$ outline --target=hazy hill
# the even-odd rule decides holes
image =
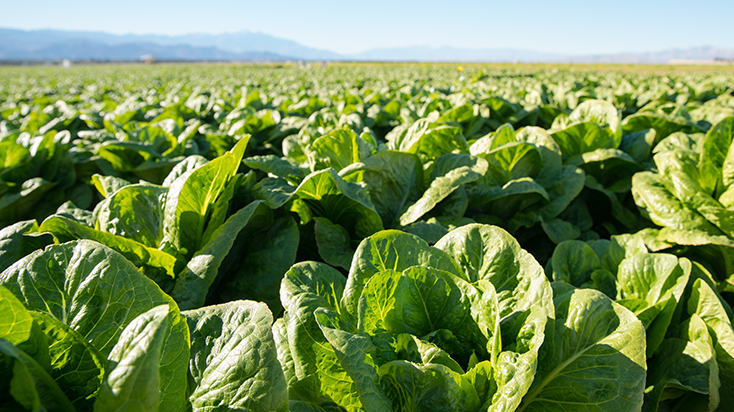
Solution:
[[[326,50],[308,47],[291,40],[279,38],[262,33],[249,31],[215,34],[191,34],[175,36],[157,35],[117,35],[108,33],[52,30],[37,30],[29,31],[0,28],[0,60],[57,60],[66,58],[76,60],[137,60],[141,55],[152,54],[164,60],[274,61],[293,60],[420,61],[493,62],[564,62],[587,63],[665,63],[683,60],[710,61],[716,59],[734,59],[734,50],[705,47],[666,50],[657,52],[590,55],[573,55],[504,48],[492,49],[474,49],[445,46],[433,47],[424,45],[389,48],[377,48],[350,55],[343,55]]]

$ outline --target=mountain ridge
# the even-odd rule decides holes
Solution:
[[[591,54],[578,55],[509,48],[466,48],[447,46],[436,47],[423,45],[381,48],[375,48],[358,53],[346,55],[323,49],[309,47],[289,39],[285,39],[254,31],[244,31],[214,34],[196,33],[180,35],[132,34],[114,34],[101,32],[68,31],[48,29],[30,31],[5,28],[0,28],[0,60],[137,60],[144,55],[153,55],[160,60],[223,61],[276,61],[299,60],[352,61],[492,62],[603,63],[665,63],[678,60],[710,61],[715,59],[734,60],[734,49],[717,48],[708,46],[637,53]]]

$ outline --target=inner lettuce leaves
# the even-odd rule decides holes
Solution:
[[[458,263],[448,254],[413,235],[395,231],[382,231],[365,239],[356,251],[347,280],[330,266],[314,262],[304,262],[294,265],[284,279],[281,290],[284,318],[273,327],[278,355],[289,383],[290,400],[319,405],[332,403],[349,410],[479,410],[514,410],[532,383],[547,325],[551,321],[545,308],[553,311],[552,292],[540,266],[505,232],[498,228],[484,225],[471,225],[451,232],[457,234],[449,240],[438,242],[453,252],[452,246],[461,242],[472,245],[473,254],[481,254],[475,261]],[[510,309],[511,302],[517,302],[516,310]],[[496,246],[496,236],[505,241]]]

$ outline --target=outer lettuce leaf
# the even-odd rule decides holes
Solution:
[[[294,265],[286,274],[281,285],[281,302],[285,310],[283,325],[279,326],[275,334],[279,358],[287,360],[283,365],[289,380],[289,395],[290,399],[319,404],[326,402],[337,404],[349,411],[358,411],[361,407],[358,395],[353,389],[354,382],[347,372],[341,367],[336,353],[324,336],[314,316],[314,312],[320,308],[325,308],[342,314],[340,303],[344,290],[345,280],[343,275],[326,264],[314,262],[302,262]]]
[[[488,394],[492,397],[487,401],[489,405],[488,411],[513,411],[517,409],[533,382],[539,362],[539,352],[546,341],[545,330],[552,324],[552,320],[541,307],[534,307],[521,312],[517,312],[501,320],[501,334],[502,349],[497,356],[492,369],[493,373]],[[496,391],[492,391],[496,385]]]
[[[371,153],[372,146],[364,140],[360,138],[350,129],[338,129],[316,139],[309,148],[308,154],[311,164],[312,171],[320,170],[328,168],[332,168],[339,171],[351,164],[355,163],[367,158]]]
[[[704,321],[714,341],[713,349],[719,369],[720,391],[720,410],[727,410],[734,407],[734,332],[731,321],[716,292],[702,279],[695,280],[687,308],[690,315],[696,314]]]
[[[634,175],[632,181],[632,193],[636,203],[642,210],[644,216],[661,226],[685,230],[698,230],[713,235],[722,235],[721,231],[699,214],[687,207],[665,187],[663,179],[660,175],[649,172],[641,172]]]
[[[99,412],[113,410],[119,411],[142,412],[159,409],[161,400],[161,379],[158,366],[161,362],[162,349],[165,341],[166,332],[168,328],[169,308],[164,304],[139,315],[128,324],[122,332],[117,342],[108,355],[108,361],[104,381],[94,405],[94,410]]]
[[[30,339],[32,327],[34,322],[31,314],[22,304],[7,288],[0,286],[0,313],[3,315],[0,319],[0,338],[4,339],[12,345],[18,345]]]
[[[719,369],[713,349],[713,343],[706,325],[698,315],[694,314],[688,322],[686,336],[672,337],[664,340],[661,344],[654,357],[648,362],[649,368],[647,380],[649,386],[646,390],[643,412],[655,412],[665,397],[672,398],[678,397],[682,392],[687,394],[682,400],[689,408],[698,409],[716,410],[720,400],[719,386]],[[677,407],[685,407],[682,403]]]
[[[78,410],[88,410],[92,408],[92,399],[102,385],[106,363],[103,355],[78,333],[62,323],[54,317],[45,313],[32,312],[33,319],[47,339],[50,362],[49,372]]]
[[[417,365],[406,361],[393,361],[379,366],[379,381],[386,394],[392,401],[392,410],[397,411],[427,410],[434,411],[464,411],[471,412],[479,410],[480,400],[470,379],[440,364]]]
[[[730,237],[734,237],[734,212],[727,209],[709,194],[704,191],[700,185],[701,177],[696,165],[695,158],[685,151],[669,151],[655,154],[655,162],[663,176],[663,185],[688,208],[696,211]]]
[[[583,169],[588,176],[592,176],[598,181],[605,186],[609,186],[622,179],[642,170],[642,167],[629,155],[621,150],[608,148],[602,148],[587,152],[569,159],[568,164],[575,165]]]
[[[604,100],[594,99],[590,99],[582,102],[573,110],[569,116],[568,120],[571,124],[583,122],[593,122],[603,127],[608,127],[610,131],[616,133],[620,126],[620,112],[613,104]]]
[[[34,359],[5,340],[0,337],[0,353],[12,361],[12,378],[10,378],[10,396],[26,410],[39,411],[50,411],[75,412],[76,410],[53,379]]]
[[[423,163],[429,160],[434,160],[446,153],[469,153],[468,146],[461,127],[451,126],[439,126],[432,129],[428,119],[422,119],[412,125],[400,142],[388,142],[391,149],[403,152],[417,154],[421,159]]]
[[[672,255],[662,254],[639,254],[624,260],[620,265],[617,277],[618,303],[630,309],[642,322],[646,329],[647,337],[647,356],[651,357],[665,336],[676,308],[688,282],[691,271],[691,262],[684,258],[679,259]]]
[[[629,310],[613,302],[599,291],[580,289],[563,293],[555,298],[555,337],[544,345],[534,383],[517,411],[535,411],[556,410],[560,407],[589,410],[636,411],[642,407],[646,371],[644,326]]]
[[[525,127],[517,131],[516,137],[518,141],[530,143],[536,146],[541,155],[542,161],[542,166],[537,175],[537,179],[540,184],[545,187],[549,187],[562,172],[562,150],[545,129],[538,127]]]
[[[280,178],[265,177],[254,185],[252,190],[252,194],[256,199],[265,201],[271,209],[278,209],[292,199],[297,187],[290,185],[286,179]]]
[[[164,304],[171,308],[159,365],[161,380],[161,411],[177,411],[185,409],[186,368],[189,346],[187,326],[180,316],[174,301],[159,289],[155,283],[144,276],[120,254],[100,244],[85,240],[81,240],[47,247],[44,251],[38,251],[17,262],[0,275],[0,284],[5,286],[31,310],[49,314],[78,333],[104,356],[108,356],[121,335],[122,329],[111,325],[126,326],[149,308]]]
[[[700,181],[702,188],[709,194],[717,194],[717,197],[724,193],[734,182],[734,157],[734,153],[730,153],[730,148],[734,139],[734,117],[729,117],[721,121],[712,127],[708,132],[704,140],[698,167],[701,176]]]
[[[0,230],[0,271],[4,270],[16,261],[36,250],[41,249],[54,242],[49,235],[37,235],[33,233],[38,231],[38,224],[33,220],[16,222]]]
[[[99,230],[130,239],[152,248],[157,248],[161,240],[162,210],[168,190],[163,187],[144,184],[126,186],[108,196],[102,207],[96,210],[96,226]]]
[[[590,279],[591,273],[601,267],[599,257],[591,247],[585,242],[574,240],[562,242],[555,248],[550,262],[551,274],[555,282],[564,282],[579,286]]]
[[[536,205],[540,205],[547,204],[550,200],[549,196],[544,187],[539,184],[532,178],[526,177],[508,181],[504,186],[488,186],[478,185],[470,187],[467,191],[470,207],[480,206],[480,210],[486,212],[504,219],[513,217],[519,211],[525,210]]]
[[[270,328],[273,316],[264,304],[250,301],[236,301],[221,305],[211,306],[181,313],[188,321],[192,344],[189,370],[195,383],[189,390],[191,394],[189,398],[194,411],[207,411],[217,409],[239,409],[253,411],[284,411],[288,410],[287,397],[287,387],[281,367],[277,360],[275,346]]]
[[[177,164],[166,177],[160,186],[166,187],[170,187],[176,179],[188,172],[203,166],[209,162],[207,159],[202,156],[197,155],[193,155],[187,157]],[[96,187],[99,189],[99,186]]]
[[[60,243],[80,239],[93,240],[104,244],[121,254],[139,268],[147,272],[149,268],[159,269],[172,278],[175,277],[176,257],[152,247],[147,246],[129,238],[93,229],[74,220],[60,215],[52,215],[41,224],[39,231],[51,233]]]
[[[561,148],[564,163],[570,159],[601,148],[617,148],[619,143],[617,142],[615,147],[615,135],[611,132],[595,123],[591,122],[582,122],[552,133],[553,138]]]
[[[697,133],[702,131],[700,127],[693,123],[688,119],[682,116],[672,116],[654,113],[652,112],[643,111],[627,116],[622,122],[622,129],[625,134],[650,129],[656,130],[656,142],[666,137],[675,132],[680,131],[686,133]]]
[[[261,170],[271,175],[285,179],[290,182],[296,183],[300,183],[304,176],[304,173],[302,169],[296,166],[291,165],[288,161],[275,155],[263,155],[259,156],[254,156],[243,159],[244,164],[253,169]]]

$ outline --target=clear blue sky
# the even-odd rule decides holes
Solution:
[[[59,0],[2,1],[0,8],[0,27],[27,29],[42,28],[144,34],[220,33],[227,31],[255,30],[275,36],[294,40],[308,46],[322,48],[346,54],[359,52],[372,48],[416,45],[447,46],[474,48],[519,48],[539,51],[576,54],[655,51],[677,47],[710,46],[734,49],[734,0],[664,1],[562,1],[459,1],[449,2],[426,0],[420,1],[376,0],[355,2],[337,1],[288,1],[182,0],[178,1],[132,0],[121,1]]]

